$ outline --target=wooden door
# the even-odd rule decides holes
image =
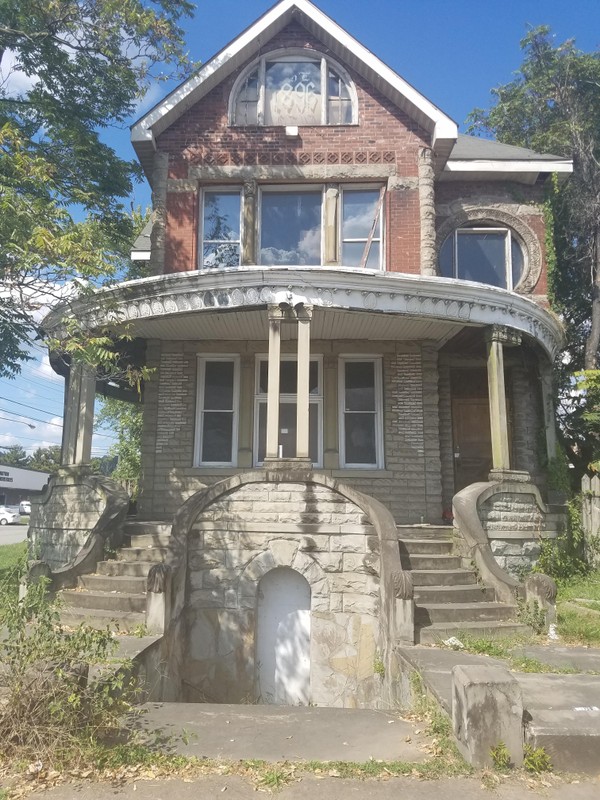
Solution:
[[[452,404],[454,462],[455,492],[474,482],[488,481],[488,475],[492,467],[492,455],[489,406],[487,398],[469,398],[461,397],[453,399]]]

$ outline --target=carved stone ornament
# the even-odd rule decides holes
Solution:
[[[150,569],[147,578],[147,591],[154,593],[163,593],[166,591],[167,583],[171,570],[169,566],[163,563],[159,563],[153,565]]]
[[[487,342],[498,342],[505,345],[512,346],[517,346],[521,344],[522,338],[522,334],[506,326],[500,325],[492,325],[486,329],[485,338]]]
[[[525,583],[526,591],[535,593],[541,598],[552,604],[555,602],[557,594],[557,586],[554,580],[546,574],[540,573],[535,573],[528,576]]]
[[[394,593],[396,598],[402,600],[409,600],[414,598],[414,589],[412,575],[405,571],[395,571],[392,576],[394,587]]]

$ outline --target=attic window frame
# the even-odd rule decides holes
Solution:
[[[335,60],[320,51],[307,48],[286,48],[269,52],[262,55],[243,70],[236,80],[229,95],[228,120],[230,126],[243,128],[252,127],[284,127],[288,125],[296,125],[300,127],[322,126],[331,127],[340,127],[358,124],[358,98],[355,86],[347,71]],[[321,76],[321,123],[304,123],[300,120],[292,120],[276,125],[265,124],[266,72],[266,63],[278,61],[303,61],[319,63]],[[344,83],[348,92],[351,109],[351,122],[328,122],[328,108],[329,104],[328,85],[329,70],[336,72]],[[236,122],[237,98],[247,78],[258,69],[257,123]]]

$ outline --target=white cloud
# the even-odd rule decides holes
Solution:
[[[29,76],[20,69],[15,52],[8,49],[4,54],[0,68],[0,86],[5,94],[12,96],[26,95],[37,82],[36,76]]]
[[[132,116],[137,117],[141,116],[163,98],[164,94],[164,88],[162,84],[156,83],[152,83],[143,97],[139,99],[134,108]]]

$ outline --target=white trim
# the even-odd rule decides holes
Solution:
[[[131,261],[149,261],[151,257],[151,251],[149,250],[146,251],[138,250],[136,251],[131,251],[130,255]]]
[[[203,354],[197,354],[197,378],[194,447],[193,467],[233,467],[237,466],[239,420],[240,390],[240,356],[236,354]],[[232,422],[232,459],[227,462],[213,462],[201,460],[202,451],[203,421],[204,408],[203,404],[205,381],[205,365],[209,362],[224,362],[233,363],[234,367],[233,373]]]
[[[339,356],[338,363],[338,409],[339,465],[340,469],[380,470],[385,468],[383,422],[384,424],[382,361],[382,355],[356,354],[344,354]],[[345,449],[345,418],[346,413],[345,404],[345,364],[351,362],[368,362],[374,364],[374,376],[375,408],[373,413],[375,420],[375,443],[376,461],[372,464],[346,462]]]
[[[307,17],[327,35],[335,39],[346,52],[376,74],[407,101],[424,118],[418,121],[432,132],[434,147],[438,140],[457,140],[458,130],[456,123],[390,68],[308,0],[283,0],[273,7],[209,61],[192,77],[172,92],[159,104],[132,126],[132,142],[155,142],[155,136],[171,124],[240,63],[248,59],[262,47],[266,39],[275,35],[291,19],[294,8]]]
[[[571,173],[573,169],[572,162],[568,160],[528,160],[524,159],[504,160],[482,160],[455,160],[449,159],[446,163],[444,172],[504,172],[508,173],[531,172],[566,173]]]

